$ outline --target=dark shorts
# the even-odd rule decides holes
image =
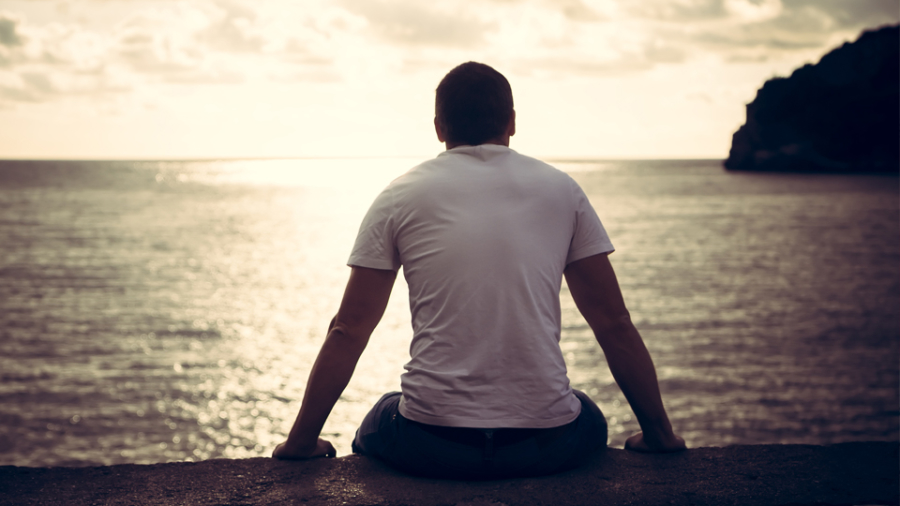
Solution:
[[[401,392],[392,392],[383,396],[366,416],[356,434],[352,446],[353,452],[378,458],[407,473],[425,477],[460,479],[492,479],[546,475],[574,468],[582,464],[594,453],[607,445],[607,424],[598,406],[582,392],[575,390],[575,394],[582,404],[581,413],[577,419],[564,426],[546,429],[481,429],[437,426],[424,424],[407,419],[398,412]]]

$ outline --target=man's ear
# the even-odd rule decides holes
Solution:
[[[515,111],[514,109],[511,113],[510,119],[507,128],[507,132],[506,130],[507,135],[511,137],[515,134],[516,130],[516,125],[515,121],[516,117]]]
[[[434,126],[437,137],[439,141],[439,142],[443,143],[445,142],[445,138],[443,130],[441,126],[438,121],[437,117],[435,117],[434,120]]]

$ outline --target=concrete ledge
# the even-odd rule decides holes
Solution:
[[[378,462],[358,456],[300,462],[286,462],[262,458],[148,465],[123,465],[87,468],[46,468],[0,467],[0,505],[114,505],[137,504],[170,505],[272,505],[291,504],[351,506],[360,505],[451,505],[455,506],[580,505],[808,505],[899,504],[900,446],[895,442],[841,443],[828,446],[788,445],[733,446],[720,448],[700,448],[673,455],[644,455],[610,448],[584,468],[550,477],[481,482],[461,482],[413,478],[394,471]]]

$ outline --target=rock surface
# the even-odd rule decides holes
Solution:
[[[700,448],[670,455],[645,455],[612,448],[602,453],[583,468],[549,477],[478,482],[464,482],[415,478],[396,472],[373,460],[356,455],[295,463],[262,458],[148,465],[126,465],[86,468],[44,468],[0,467],[0,505],[123,505],[130,504],[179,505],[414,505],[422,506],[609,505],[806,505],[898,504],[900,447],[895,441],[818,446],[800,445],[770,445]]]
[[[789,78],[777,78],[767,81],[747,108],[747,122],[734,134],[730,154],[724,165],[728,170],[753,170],[764,171],[897,173],[900,168],[900,27],[891,26],[865,32],[854,43],[847,43],[825,55],[817,65],[806,65],[794,71]]]

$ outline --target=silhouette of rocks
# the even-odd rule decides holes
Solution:
[[[724,165],[730,170],[855,173],[897,173],[900,168],[900,42],[900,26],[890,26],[863,32],[857,41],[845,44],[827,54],[815,65],[808,64],[794,71],[790,78],[775,78],[767,81],[747,108],[747,122],[734,134],[730,154]]]

